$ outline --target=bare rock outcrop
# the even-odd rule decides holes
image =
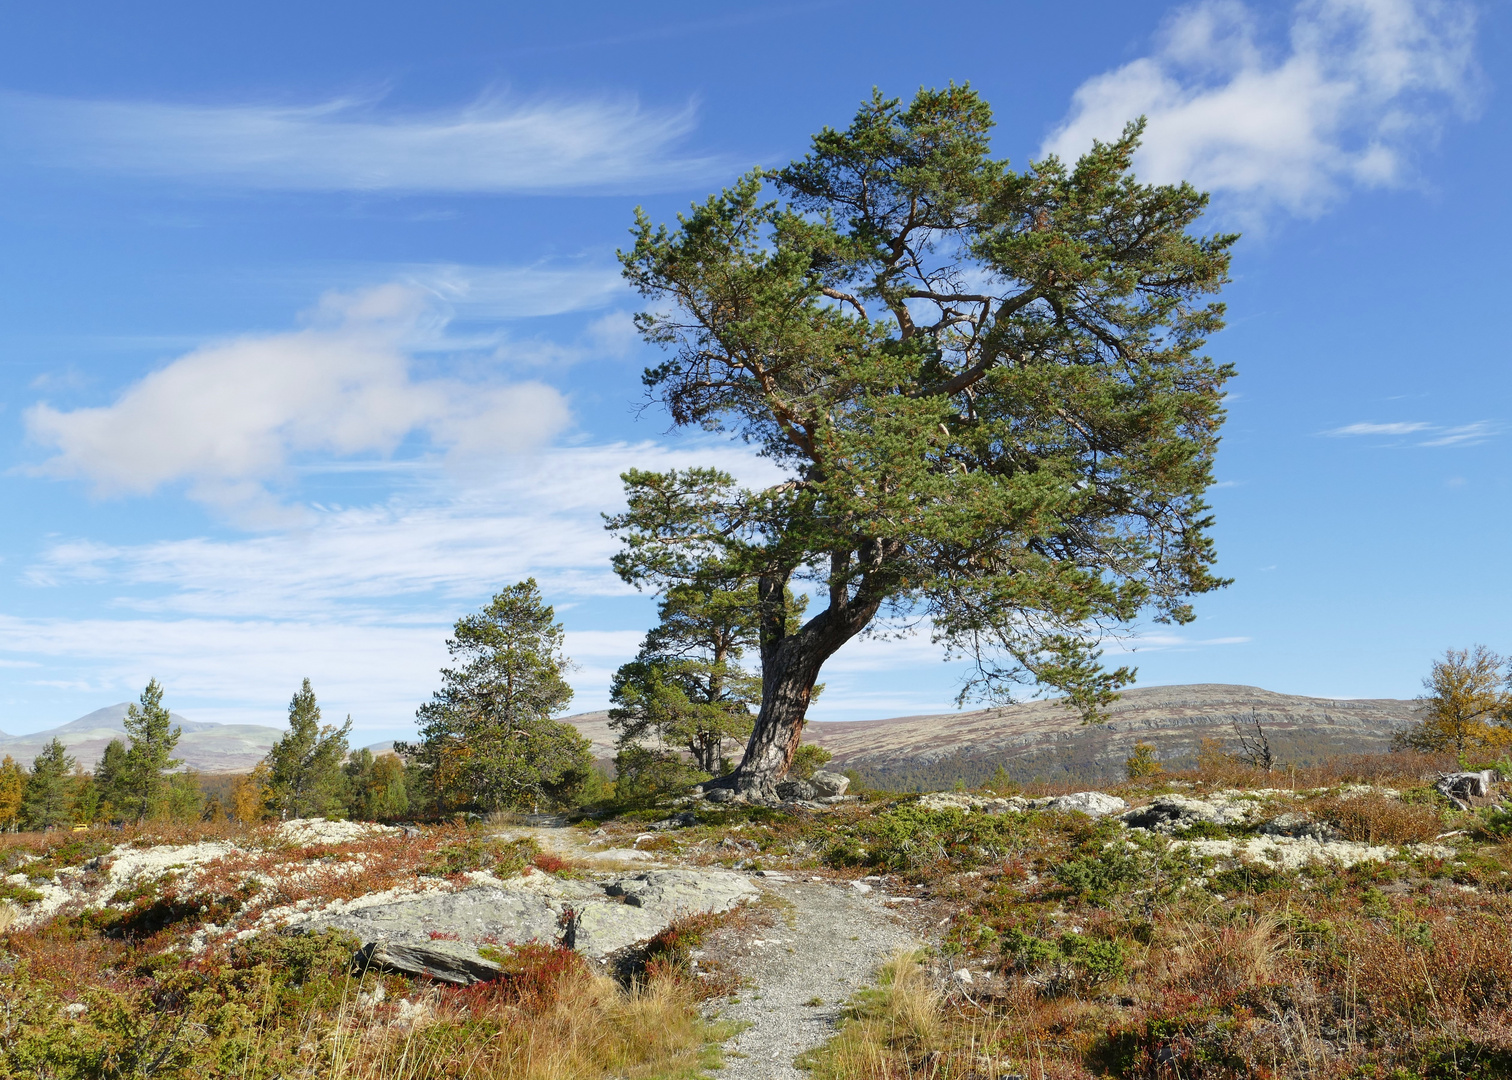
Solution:
[[[497,976],[500,968],[487,955],[490,948],[532,942],[563,944],[592,959],[604,959],[655,936],[681,915],[728,910],[759,892],[745,876],[727,871],[653,870],[596,881],[567,880],[536,874],[524,879],[491,882],[452,892],[439,892],[403,897],[381,904],[301,915],[292,928],[310,931],[332,928],[351,932],[364,942],[357,961],[463,985]]]

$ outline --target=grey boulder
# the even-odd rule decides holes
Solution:
[[[780,782],[776,785],[776,792],[779,799],[786,801],[813,801],[819,794],[814,784],[805,780],[791,780]]]
[[[842,774],[827,770],[817,770],[809,780],[816,792],[816,798],[832,798],[842,796],[846,794],[850,781],[848,777]]]
[[[1248,808],[1224,802],[1212,802],[1179,795],[1169,795],[1157,798],[1147,806],[1135,808],[1121,815],[1121,819],[1127,826],[1165,833],[1171,833],[1201,823],[1210,823],[1224,826],[1242,824],[1248,820]]]

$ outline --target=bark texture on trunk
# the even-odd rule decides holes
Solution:
[[[852,556],[848,553],[837,553],[831,561],[837,583],[831,586],[829,606],[794,633],[786,634],[786,610],[782,602],[788,580],[787,574],[762,579],[757,586],[762,608],[762,704],[741,763],[728,780],[738,793],[763,797],[773,796],[776,783],[786,774],[800,743],[807,707],[823,663],[847,641],[866,627],[880,606],[886,591],[864,580],[853,591],[839,581]],[[881,545],[875,545],[863,555],[879,561],[884,552]]]
[[[734,775],[736,791],[768,795],[787,771],[799,746],[805,715],[823,657],[802,655],[798,649],[788,649],[785,664],[772,671],[764,664],[763,701],[741,764]]]

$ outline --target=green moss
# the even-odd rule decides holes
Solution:
[[[8,901],[18,904],[30,904],[42,899],[42,893],[26,886],[8,883],[0,881],[0,901]]]

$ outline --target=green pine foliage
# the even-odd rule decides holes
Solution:
[[[551,606],[545,604],[533,578],[499,592],[482,612],[459,619],[446,647],[458,666],[442,670],[442,688],[418,712],[420,741],[395,746],[396,752],[411,760],[422,773],[429,798],[437,811],[523,809],[570,803],[593,771],[590,744],[573,727],[550,718],[565,709],[574,693],[564,678],[569,662],[562,651],[563,632]]]
[[[761,694],[760,679],[740,665],[747,651],[759,645],[758,605],[755,586],[707,580],[668,588],[659,606],[659,622],[647,635],[637,656],[618,670],[611,688],[610,726],[617,730],[620,750],[633,746],[687,752],[698,770],[707,776],[720,775],[726,754],[743,744],[749,735]],[[641,753],[616,766],[619,774],[650,761]]]
[[[794,755],[792,763],[788,771],[788,777],[805,780],[811,779],[815,772],[823,768],[832,758],[832,753],[818,744],[806,743],[799,746]]]
[[[38,830],[72,825],[74,819],[74,800],[76,784],[73,772],[76,763],[74,758],[67,754],[64,744],[55,736],[34,760],[31,771],[26,780],[23,797],[22,818],[26,828]]]
[[[310,681],[307,677],[291,700],[288,711],[288,732],[269,750],[269,797],[275,814],[286,819],[339,814],[345,809],[347,778],[341,766],[348,753],[347,738],[351,728],[350,716],[340,728],[321,724],[321,713]]]
[[[97,818],[111,821],[124,819],[124,808],[130,799],[126,790],[127,766],[127,746],[121,739],[113,739],[107,745],[95,769],[93,780],[98,797]]]
[[[124,818],[143,821],[167,814],[169,797],[167,773],[184,763],[170,756],[182,733],[180,728],[172,726],[170,710],[162,705],[163,689],[154,677],[143,691],[139,704],[130,704],[124,724],[130,741],[120,768],[118,813]]]
[[[1061,690],[1086,717],[1096,719],[1134,672],[1102,669],[1096,642],[1107,627],[1142,617],[1189,622],[1191,596],[1218,587],[1206,504],[1229,370],[1202,353],[1224,310],[1208,298],[1226,283],[1233,235],[1193,235],[1208,199],[1189,185],[1140,185],[1131,173],[1141,123],[1069,165],[1051,156],[1018,173],[989,155],[992,111],[970,88],[920,91],[909,105],[874,94],[845,131],[822,130],[807,156],[778,171],[755,170],[666,227],[638,214],[633,248],[620,254],[626,278],[651,301],[637,326],[669,355],[643,378],[676,424],[726,431],[756,445],[788,475],[768,489],[748,489],[714,468],[625,473],[628,511],[609,520],[625,542],[614,566],[629,581],[663,590],[699,580],[714,565],[726,578],[757,583],[764,700],[738,776],[762,786],[786,768],[822,663],[887,609],[927,617],[944,646],[974,662],[965,692],[1000,695],[1026,680]],[[826,608],[789,631],[786,585],[813,581]]]

